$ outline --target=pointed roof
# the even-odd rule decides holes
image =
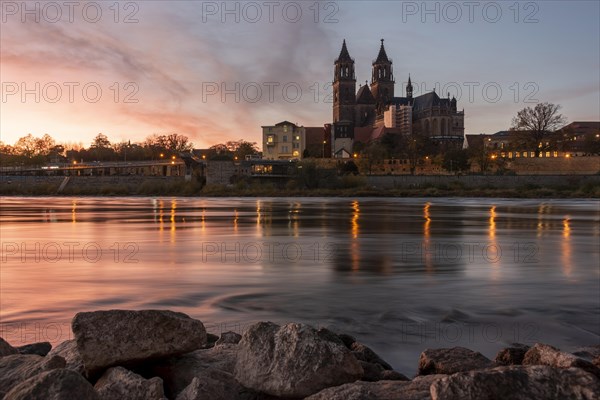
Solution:
[[[375,62],[376,64],[383,63],[391,63],[391,61],[389,60],[385,50],[384,43],[384,39],[381,39],[381,45],[379,53],[377,58]]]
[[[364,84],[366,85],[360,87],[359,91],[358,91],[356,100],[357,104],[375,104],[375,100],[369,87],[368,84]]]
[[[347,47],[345,39],[343,41],[343,45],[339,56],[336,62],[344,61],[351,62],[355,61],[350,57]]]
[[[412,86],[410,74],[409,73],[408,84],[407,82],[407,87],[411,87]]]

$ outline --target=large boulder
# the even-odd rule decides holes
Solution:
[[[410,400],[431,400],[430,387],[432,383],[446,375],[429,375],[427,376],[420,376],[409,382],[403,381],[390,381],[368,382],[359,381],[325,389],[305,399],[306,400]]]
[[[418,370],[418,375],[443,374],[453,374],[453,373],[473,370],[493,367],[494,363],[480,353],[461,347],[453,347],[455,348],[427,349],[421,353],[419,361]]]
[[[72,328],[84,365],[87,374],[92,375],[112,366],[119,365],[134,365],[144,361],[188,353],[200,348],[206,344],[206,332],[202,322],[193,319],[185,314],[163,310],[146,310],[140,311],[113,310],[78,313],[72,321]]]
[[[89,382],[80,374],[74,371],[65,369],[57,369],[52,371],[41,373],[21,383],[13,388],[6,396],[3,400],[36,400],[40,399],[49,400],[99,400],[98,396]]]
[[[0,336],[0,357],[3,357],[8,355],[17,354],[19,353],[19,351],[2,338]]]
[[[243,386],[275,396],[294,398],[304,398],[325,388],[355,381],[363,375],[363,371],[358,361],[335,334],[323,329],[318,331],[308,325],[292,323],[282,326],[267,322],[261,322],[250,327],[243,335],[239,345],[234,375]]]
[[[153,363],[150,367],[146,368],[144,375],[151,376],[158,376],[163,379],[166,393],[169,398],[174,398],[191,383],[194,378],[201,375],[210,369],[223,371],[231,374],[234,369],[237,353],[237,345],[227,344],[222,344],[209,349],[203,349],[179,356],[173,357]]]
[[[536,343],[532,348],[528,350],[523,359],[523,365],[543,365],[560,368],[569,368],[573,367],[580,368],[595,375],[600,378],[600,369],[591,362],[578,357],[570,353],[562,352],[558,349],[552,346],[544,344]]]
[[[431,387],[432,400],[495,400],[500,399],[523,400],[541,399],[548,400],[597,400],[600,393],[600,382],[595,376],[577,368],[562,369],[545,366],[505,366],[489,369],[458,373],[446,377],[433,383]]]
[[[176,400],[249,400],[255,398],[255,394],[251,392],[247,389],[240,385],[230,373],[211,368],[201,372],[198,376],[194,377],[191,382],[176,398]]]
[[[65,360],[61,357],[57,356],[49,357],[43,357],[36,355],[11,355],[0,358],[0,399],[11,389],[22,382],[40,373],[59,368],[65,368]]]
[[[20,354],[32,354],[41,356],[45,356],[51,351],[52,347],[51,343],[47,342],[40,342],[34,343],[18,347],[17,348]]]
[[[155,377],[148,380],[122,367],[114,367],[107,370],[97,382],[94,387],[98,394],[101,400],[112,400],[116,399],[127,400],[161,400],[165,399],[162,379]]]
[[[73,370],[83,375],[84,371],[83,361],[77,347],[76,341],[74,340],[68,340],[61,343],[52,349],[47,355],[47,357],[60,356],[64,358],[66,362],[65,368]]]
[[[526,353],[530,348],[529,346],[521,344],[515,343],[511,347],[505,348],[499,351],[496,356],[494,360],[496,364],[500,366],[515,365],[521,365],[523,361],[524,357]]]

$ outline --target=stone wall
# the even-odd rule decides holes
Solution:
[[[487,187],[500,188],[517,188],[532,185],[543,187],[577,186],[588,183],[600,184],[600,175],[528,175],[506,176],[484,175],[444,176],[420,176],[400,175],[398,176],[367,176],[367,180],[370,185],[380,188],[416,188],[431,185],[442,185],[459,184],[466,188],[483,188]]]

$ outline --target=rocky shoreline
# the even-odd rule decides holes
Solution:
[[[600,344],[567,353],[548,345],[538,343],[531,347],[519,344],[501,350],[493,360],[466,348],[425,349],[419,358],[417,376],[409,378],[398,372],[371,349],[351,336],[302,324],[292,323],[281,326],[266,321],[251,326],[241,335],[230,331],[218,336],[207,333],[202,322],[181,313],[163,310],[146,310],[138,311],[112,310],[80,313],[73,318],[72,327],[75,339],[66,341],[53,348],[49,343],[36,343],[16,348],[0,338],[0,399],[11,400],[118,400],[282,400],[295,399],[318,400],[529,400],[600,399]]]

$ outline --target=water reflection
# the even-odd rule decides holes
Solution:
[[[573,271],[571,241],[571,233],[570,220],[568,216],[563,219],[563,230],[562,235],[561,248],[563,272],[565,276],[570,277]]]
[[[423,245],[425,249],[425,255],[424,259],[425,269],[430,276],[434,271],[432,259],[432,252],[430,251],[431,245],[430,241],[431,237],[431,231],[430,233],[431,225],[431,220],[430,211],[431,203],[427,202],[424,206],[423,211],[423,215],[425,220],[423,228]]]
[[[75,223],[77,222],[76,214],[77,210],[77,202],[76,200],[72,200],[72,206],[71,210],[72,218],[72,222]]]

